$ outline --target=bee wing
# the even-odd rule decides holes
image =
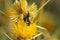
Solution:
[[[38,9],[37,11],[37,6],[34,2],[29,8],[28,10],[30,14],[31,21],[33,21],[35,17],[36,17],[38,13],[37,14]]]

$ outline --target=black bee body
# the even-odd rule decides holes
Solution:
[[[30,25],[29,14],[28,12],[27,16],[26,16],[23,18],[26,23],[26,24]]]

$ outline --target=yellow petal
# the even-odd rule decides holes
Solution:
[[[21,7],[24,13],[27,13],[27,1],[25,0],[20,0]]]
[[[37,32],[36,25],[35,23],[33,23],[28,26],[23,20],[18,21],[18,26],[14,27],[15,28],[17,27],[18,30],[17,31],[15,30],[16,33],[14,35],[20,36],[21,38],[30,38],[33,37],[34,35],[36,35]],[[19,35],[17,35],[18,33]],[[16,25],[16,24],[15,25]],[[17,31],[18,31],[18,32]]]
[[[32,22],[37,15],[37,10],[38,12],[37,7],[37,6],[34,2],[29,8],[29,10],[28,10],[30,14],[30,18],[32,19]]]
[[[16,23],[13,24],[13,29],[12,30],[13,34],[17,37],[19,37],[19,33]]]

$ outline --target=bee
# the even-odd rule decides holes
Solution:
[[[26,17],[23,18],[23,19],[26,23],[26,24],[30,25],[29,14],[29,12]]]
[[[12,5],[7,8],[6,7],[5,13],[11,20],[13,22],[12,25],[13,30],[12,31],[15,36],[19,39],[24,39],[25,40],[35,38],[32,36],[36,35],[37,35],[38,31],[36,27],[37,26],[35,21],[34,23],[34,20],[38,14],[38,12],[51,0],[49,0],[45,3],[38,9],[36,4],[34,2],[33,4],[29,6],[27,2],[27,0],[18,0],[20,1],[16,0],[15,1]],[[39,26],[38,28],[40,28]],[[38,36],[34,36],[36,37]],[[42,27],[42,29],[43,29],[43,28]],[[39,34],[38,33],[38,35],[39,35]]]

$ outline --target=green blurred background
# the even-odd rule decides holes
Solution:
[[[60,40],[60,0],[52,0],[42,9],[41,10],[39,16],[37,16],[39,19],[39,25],[43,26],[43,27],[47,28],[52,37],[53,40]],[[11,5],[15,0],[0,0],[0,10],[3,10],[4,12],[4,9]],[[47,1],[45,0],[28,0],[29,4],[29,5],[33,3],[31,2],[36,2],[36,3],[38,6],[38,8],[42,5],[44,1]],[[2,17],[3,16],[0,16],[0,20]],[[37,21],[36,18],[35,20]],[[4,40],[6,39],[1,39]],[[4,18],[3,20],[5,20]]]

